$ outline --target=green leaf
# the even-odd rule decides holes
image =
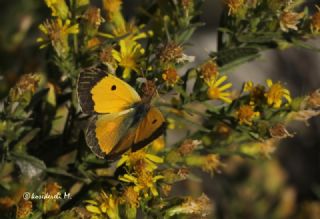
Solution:
[[[224,71],[249,61],[258,57],[259,57],[259,51],[257,48],[249,47],[243,47],[245,48],[241,48],[229,49],[223,50],[216,53],[213,53],[209,56],[216,57],[217,57],[217,62],[220,67],[221,67],[220,71]]]
[[[45,163],[41,160],[33,156],[25,154],[14,152],[12,152],[11,155],[12,159],[15,160],[21,171],[23,175],[24,175],[30,178],[38,177],[43,173],[46,168],[46,167]]]

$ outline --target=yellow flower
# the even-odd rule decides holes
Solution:
[[[100,216],[104,218],[106,218],[106,214],[110,219],[120,219],[118,206],[119,202],[118,199],[111,194],[107,194],[103,191],[97,196],[96,200],[88,200],[84,201],[89,204],[87,205],[86,206],[86,210],[96,216]]]
[[[119,179],[124,182],[130,183],[134,183],[135,185],[134,187],[135,191],[139,192],[142,191],[145,197],[149,197],[149,191],[151,192],[152,196],[157,197],[159,194],[156,188],[156,182],[161,179],[163,179],[163,176],[159,175],[155,176],[153,176],[153,173],[148,171],[142,171],[137,174],[137,176],[135,176],[128,174],[123,175],[125,176],[120,176]]]
[[[280,82],[273,84],[272,80],[268,79],[267,82],[269,89],[265,94],[265,96],[267,99],[267,104],[272,106],[275,108],[280,108],[283,100],[283,98],[287,100],[288,103],[291,103],[292,100],[290,96],[290,92],[289,90],[284,88],[282,84]]]
[[[227,80],[227,76],[223,75],[225,76],[219,77],[221,78],[217,77],[206,82],[209,87],[207,91],[207,94],[210,99],[219,99],[227,103],[231,103],[232,101],[230,97],[231,97],[231,93],[226,91],[228,89],[233,86],[232,85],[231,83],[227,83],[223,85],[221,84],[223,83]],[[223,86],[220,86],[221,85]]]
[[[45,0],[46,5],[50,8],[52,12],[52,16],[57,17],[58,17],[64,20],[67,19],[69,13],[69,9],[65,1],[66,0]]]
[[[114,59],[118,62],[120,66],[124,68],[123,77],[125,78],[129,78],[130,76],[131,71],[133,70],[138,73],[140,73],[140,71],[138,68],[138,63],[140,59],[144,53],[144,50],[140,44],[133,40],[128,39],[124,39],[119,41],[120,51],[118,51],[114,49],[112,51],[112,55]]]
[[[251,126],[252,124],[252,120],[257,117],[260,116],[260,113],[254,111],[254,107],[250,105],[243,105],[236,111],[236,115],[240,125],[245,124]]]
[[[298,30],[298,29],[297,25],[300,23],[300,19],[304,17],[304,13],[299,13],[287,11],[283,11],[281,15],[280,16],[280,27],[282,31],[287,32],[291,29],[294,30]]]
[[[316,6],[317,10],[317,11],[312,17],[311,24],[311,28],[312,32],[319,32],[320,30],[320,7],[318,6]]]
[[[59,56],[66,56],[69,51],[69,49],[68,38],[70,34],[77,34],[79,31],[79,26],[78,24],[72,25],[70,20],[66,20],[65,22],[58,18],[58,19],[51,21],[52,22],[47,21],[39,26],[39,28],[46,37],[47,38],[42,38],[42,37],[37,39],[37,43],[38,42],[43,44],[39,47],[42,48],[46,47],[50,42]]]
[[[228,15],[229,13],[229,15],[233,14],[233,15],[237,13],[238,11],[244,4],[245,3],[244,0],[225,0],[225,2],[227,5],[229,9]]]
[[[147,171],[152,171],[156,169],[157,167],[158,166],[154,163],[163,163],[163,159],[162,158],[155,155],[146,153],[143,149],[135,152],[130,152],[132,153],[122,155],[121,159],[118,161],[117,166],[118,167],[124,164],[127,166],[136,170],[141,170],[141,168],[142,168]]]
[[[177,70],[174,68],[169,68],[165,70],[162,75],[163,80],[166,81],[167,85],[171,86],[175,85],[178,81],[179,80],[179,76]]]

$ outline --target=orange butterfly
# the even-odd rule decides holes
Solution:
[[[92,68],[80,73],[77,91],[80,105],[83,112],[93,116],[90,120],[85,134],[87,143],[91,150],[100,158],[115,158],[130,149],[137,150],[147,145],[162,134],[165,128],[165,120],[162,114],[157,108],[150,105],[151,98],[141,98],[135,90],[128,84],[122,80],[111,74],[107,74],[100,69],[94,69]]]

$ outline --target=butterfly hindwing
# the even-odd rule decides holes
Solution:
[[[86,140],[88,145],[91,149],[98,157],[102,158],[109,154],[119,143],[126,135],[133,121],[132,110],[127,110],[127,112],[115,113],[96,116],[91,120],[87,129],[86,136]]]
[[[132,87],[122,80],[111,74],[107,74],[100,70],[94,69],[90,69],[80,73],[78,84],[78,95],[81,108],[83,112],[88,114],[97,113],[117,113],[132,107],[136,103],[140,102],[141,100],[140,96],[137,93]]]
[[[133,150],[137,150],[147,145],[160,136],[163,132],[166,124],[165,123],[165,119],[162,113],[155,107],[151,107],[144,118],[143,118],[138,126],[136,131],[135,138],[133,146]]]

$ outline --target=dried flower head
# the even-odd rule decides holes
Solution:
[[[193,7],[194,3],[194,0],[181,0],[181,4],[184,10],[184,11],[188,13]]]
[[[177,63],[177,60],[182,58],[183,54],[183,48],[179,45],[174,42],[169,42],[160,48],[158,55],[158,57],[161,63]]]
[[[292,117],[294,120],[306,122],[306,124],[308,124],[307,122],[310,118],[320,115],[320,111],[318,110],[314,110],[310,109],[308,110],[303,110],[296,112],[292,113]]]
[[[163,170],[161,174],[162,174],[166,183],[172,184],[176,182],[186,180],[190,172],[189,169],[185,168],[179,168],[177,169],[167,169]]]
[[[29,94],[33,95],[38,87],[38,86],[40,79],[39,75],[31,73],[32,74],[25,74],[21,76],[21,77],[15,86],[15,87],[10,90],[10,92],[9,96],[11,101],[17,101],[21,98],[28,93]]]
[[[201,76],[205,81],[209,81],[213,80],[217,77],[219,73],[218,71],[218,67],[215,61],[209,60],[201,66],[200,70]]]
[[[30,200],[26,200],[22,198],[21,198],[17,206],[16,213],[16,218],[20,219],[25,218],[27,218],[32,212],[32,202]]]
[[[198,140],[187,139],[183,141],[183,142],[178,149],[178,152],[182,155],[180,156],[184,156],[192,153],[198,146],[202,144],[202,142]]]
[[[279,139],[281,139],[289,137],[293,137],[293,135],[289,133],[285,126],[283,124],[279,123],[277,123],[277,124],[273,126],[269,129],[269,134],[270,132],[271,137]]]
[[[239,121],[240,126],[241,125],[243,124],[251,126],[253,121],[255,118],[260,116],[260,113],[254,111],[254,106],[248,105],[242,105],[236,112],[236,116]]]
[[[301,19],[304,17],[304,13],[299,13],[288,11],[283,11],[281,15],[280,16],[280,27],[282,31],[287,32],[291,29],[292,30],[298,30],[297,24],[298,25],[299,24]]]
[[[190,197],[186,198],[186,200],[179,206],[172,208],[168,210],[168,215],[173,216],[179,214],[191,214],[197,216],[206,217],[210,215],[213,211],[213,207],[211,202],[209,198],[204,194],[201,195],[201,196],[195,199]]]
[[[109,71],[113,73],[116,71],[117,67],[117,63],[112,54],[113,48],[112,46],[105,46],[101,51],[99,55],[100,55],[100,60],[103,64],[107,66]]]
[[[308,96],[306,101],[307,107],[309,107],[313,109],[315,109],[320,108],[320,89],[317,90],[313,92]]]
[[[280,108],[283,101],[283,97],[287,102],[287,103],[291,103],[292,100],[290,95],[290,91],[283,86],[280,82],[276,83],[273,83],[272,80],[268,79],[267,82],[269,89],[265,94],[265,96],[267,99],[267,104],[274,107],[275,108]]]
[[[169,68],[165,70],[162,75],[163,80],[168,84],[166,85],[173,86],[178,82],[180,77],[179,76],[177,70],[174,68]]]
[[[188,177],[190,172],[188,168],[179,168],[176,173],[180,180],[188,179],[186,178]]]
[[[311,28],[312,32],[316,32],[317,34],[320,30],[320,7],[318,6],[316,6],[317,10],[317,12],[312,16],[311,21]]]
[[[89,7],[86,11],[84,15],[83,16],[84,19],[88,22],[89,26],[95,29],[98,29],[100,26],[104,21],[104,20],[101,15],[101,11],[100,8],[94,7]]]

